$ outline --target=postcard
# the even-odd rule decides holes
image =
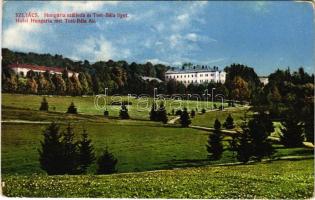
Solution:
[[[314,196],[314,98],[315,32],[314,3],[310,1],[2,1],[1,62],[1,192],[4,197],[51,198],[85,198],[246,199],[308,199]]]

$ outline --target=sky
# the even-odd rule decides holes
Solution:
[[[3,6],[2,46],[16,51],[57,54],[76,60],[88,60],[92,63],[101,60],[124,60],[131,62],[143,63],[147,62],[158,63],[174,66],[180,66],[186,62],[202,65],[217,66],[221,69],[233,63],[240,63],[254,68],[258,75],[267,75],[279,68],[284,70],[288,67],[293,70],[303,66],[309,73],[314,73],[315,62],[314,41],[314,10],[311,4],[291,1],[255,1],[251,2],[237,1],[233,2],[211,1],[170,1],[152,2],[148,1],[128,2],[117,1],[61,2],[50,1],[46,2],[28,1],[6,1]],[[96,23],[86,24],[46,24],[16,23],[16,13],[31,12],[42,13],[106,13],[127,13],[128,17],[124,19],[112,18],[97,18]]]

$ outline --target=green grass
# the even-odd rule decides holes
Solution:
[[[141,171],[173,167],[172,163],[176,161],[189,160],[202,160],[206,159],[206,153],[205,146],[207,139],[207,132],[186,128],[164,127],[160,124],[151,122],[123,121],[118,120],[110,123],[73,123],[77,134],[82,132],[82,127],[84,124],[88,131],[98,153],[108,144],[110,150],[118,159],[118,172]],[[9,123],[7,124],[2,124],[2,174],[22,174],[41,173],[39,166],[37,149],[40,148],[40,142],[43,138],[42,133],[47,124],[21,124]],[[175,166],[185,166],[190,163],[184,161]]]
[[[312,196],[313,182],[313,159],[305,160],[313,155],[313,149],[301,148],[285,148],[281,145],[275,144],[276,152],[274,157],[293,156],[306,156],[303,160],[279,161],[246,165],[220,166],[209,166],[213,164],[232,163],[236,161],[231,151],[225,151],[221,160],[217,161],[208,161],[205,147],[209,132],[188,128],[180,128],[176,125],[164,125],[160,123],[148,121],[149,111],[136,111],[134,99],[133,106],[128,107],[131,120],[118,120],[118,110],[110,112],[110,119],[104,118],[102,112],[94,107],[94,97],[47,97],[50,107],[56,107],[55,111],[43,112],[37,111],[43,96],[2,94],[2,119],[9,122],[2,123],[1,146],[2,178],[5,183],[3,190],[4,194],[8,196],[49,197],[104,197],[197,198],[306,198]],[[43,137],[42,133],[49,124],[17,123],[20,120],[50,122],[57,121],[64,129],[69,121],[74,127],[78,138],[84,126],[88,131],[98,155],[107,145],[118,160],[117,168],[119,173],[142,171],[141,173],[118,174],[103,176],[92,175],[95,171],[95,163],[89,170],[88,175],[82,176],[47,176],[40,168],[38,160],[38,150]],[[193,120],[193,125],[212,127],[215,118],[219,118],[222,124],[229,113],[233,116],[235,123],[239,125],[246,109],[242,108],[234,108],[230,110],[210,112],[202,115],[198,113]],[[79,109],[79,115],[64,114],[72,100]],[[143,171],[163,169],[173,169],[176,168],[187,168],[179,170],[148,172]],[[276,129],[272,136],[278,137],[280,124],[275,122]],[[195,107],[195,101],[184,101],[189,104],[190,109]],[[225,136],[223,144],[227,148],[229,136]],[[205,166],[209,167],[191,168],[189,167]],[[169,113],[171,108],[167,107]]]
[[[314,174],[313,159],[309,160],[289,161],[276,161],[269,163],[260,163],[248,165],[225,166],[190,168],[184,169],[126,174],[105,175],[59,176],[4,176],[2,181],[6,184],[3,188],[3,194],[7,196],[16,197],[95,197],[118,198],[222,198],[237,198],[298,199],[312,198],[314,187]]]
[[[71,102],[74,102],[75,106],[77,107],[80,114],[91,115],[97,115],[102,116],[105,109],[100,109],[96,108],[94,102],[96,97],[92,96],[81,97],[77,96],[76,97],[68,96],[45,96],[49,104],[50,111],[65,113]],[[7,94],[2,94],[2,106],[6,107],[15,108],[29,109],[34,110],[38,110],[40,106],[43,96],[37,95],[8,94]],[[134,119],[149,119],[149,113],[151,109],[152,98],[144,99],[140,100],[140,99],[129,98],[129,99],[132,104],[131,106],[128,106],[129,112],[130,117]],[[199,107],[199,112],[203,108],[211,108],[212,102],[183,101],[179,102],[174,100],[166,100],[166,108],[168,113],[171,113],[172,109],[177,110],[177,109],[186,107],[190,110]],[[118,117],[119,115],[120,106],[108,106],[109,115],[114,117]],[[104,99],[99,99],[99,106],[102,107],[104,106]],[[111,102],[111,96],[106,98],[107,103]],[[128,98],[126,96],[122,96],[121,99],[126,101]],[[118,101],[120,97],[115,97],[114,101]],[[221,103],[215,103],[219,106]],[[168,116],[171,118],[172,116]]]
[[[240,126],[243,121],[246,112],[246,117],[251,117],[252,113],[252,112],[247,110],[249,109],[245,107],[238,107],[236,108],[229,108],[222,111],[213,111],[207,112],[203,114],[197,114],[195,118],[192,119],[192,125],[194,125],[206,127],[213,127],[215,120],[218,119],[221,123],[223,125],[224,121],[230,113],[234,120],[234,124],[237,126]]]

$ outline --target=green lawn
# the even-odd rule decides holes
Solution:
[[[45,96],[49,104],[50,111],[62,113],[65,113],[71,102],[74,102],[75,106],[77,107],[80,114],[95,115],[103,115],[104,109],[99,109],[94,105],[95,100],[94,96],[79,97],[65,96]],[[40,106],[43,96],[37,95],[8,94],[7,94],[2,94],[2,106],[6,107],[15,108],[21,108],[25,109],[38,110]],[[129,112],[130,117],[134,119],[149,119],[149,113],[151,109],[152,102],[152,98],[144,99],[140,100],[140,99],[129,98],[132,105],[128,106]],[[211,109],[212,103],[210,102],[184,101],[166,100],[166,108],[168,113],[171,113],[172,109],[176,110],[182,108],[187,107],[189,111],[197,108],[200,112],[202,108],[207,108]],[[120,106],[108,106],[107,108],[109,111],[109,115],[114,117],[118,117],[119,115]],[[108,96],[110,97],[99,99],[99,106],[105,108],[104,99],[106,99],[107,103],[114,101],[118,101],[120,97],[117,97],[113,100],[110,99],[115,97]],[[128,100],[127,96],[122,96],[121,99],[124,100]],[[219,107],[220,103],[216,103]]]
[[[135,197],[200,198],[305,198],[311,196],[313,184],[313,158],[313,149],[303,148],[286,148],[278,144],[273,145],[276,150],[275,157],[292,156],[304,156],[304,160],[278,161],[270,163],[265,163],[219,167],[210,165],[237,162],[232,152],[226,150],[220,161],[211,161],[207,159],[206,145],[209,132],[190,128],[181,128],[177,125],[165,125],[161,123],[148,121],[149,110],[139,112],[135,109],[135,105],[128,107],[132,120],[118,120],[118,111],[111,112],[108,119],[103,117],[102,112],[94,108],[94,97],[47,97],[50,107],[56,107],[56,109],[45,112],[38,111],[42,96],[2,94],[2,119],[1,150],[1,156],[2,178],[5,183],[3,190],[4,194],[10,196],[73,197]],[[82,176],[47,176],[40,168],[38,160],[38,150],[43,137],[42,133],[51,121],[59,122],[63,130],[69,122],[73,125],[77,138],[85,126],[98,154],[107,146],[118,160],[118,173],[133,172],[129,174],[120,174],[104,176],[91,175],[95,172],[95,163],[89,170],[88,175]],[[246,109],[237,107],[222,111],[208,112],[204,114],[197,114],[193,120],[193,125],[212,127],[215,118],[219,118],[222,124],[229,113],[233,116],[235,123],[239,125]],[[64,114],[71,101],[75,103],[79,111],[78,115]],[[143,171],[175,168],[188,168],[180,170],[148,172]],[[46,124],[26,123],[18,120],[47,122]],[[276,130],[273,136],[278,136],[280,124],[275,122]],[[223,143],[227,149],[229,136],[225,136]],[[191,109],[195,106],[193,101],[186,101]],[[205,166],[209,167],[193,168],[186,167]],[[132,173],[141,171],[144,173]]]
[[[207,112],[203,114],[200,113],[196,115],[196,117],[192,119],[192,125],[194,125],[206,127],[213,127],[215,120],[218,119],[221,123],[222,126],[225,121],[225,120],[230,113],[234,120],[234,124],[237,126],[240,126],[246,114],[246,117],[250,117],[252,116],[252,112],[247,110],[249,109],[245,107],[238,107],[236,108],[228,108],[222,111],[213,111]]]
[[[314,189],[314,174],[313,159],[308,160],[290,161],[276,161],[269,163],[260,163],[248,165],[224,166],[213,166],[175,170],[109,175],[55,176],[4,176],[2,180],[4,183],[3,194],[7,196],[18,197],[95,197],[118,198],[222,198],[230,198],[234,199],[238,198],[279,199],[303,199],[312,197]]]

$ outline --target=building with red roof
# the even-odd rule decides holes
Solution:
[[[11,64],[7,67],[9,67],[17,74],[22,76],[26,76],[28,71],[32,70],[33,71],[36,73],[43,73],[47,71],[52,74],[59,74],[61,75],[65,69],[63,68],[57,67],[53,67],[41,66],[29,64],[21,64],[17,63],[15,64]],[[77,75],[78,77],[78,73],[71,71],[68,70],[68,77],[71,77],[74,73],[76,77]]]

